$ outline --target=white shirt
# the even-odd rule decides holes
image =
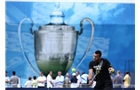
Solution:
[[[65,84],[70,84],[71,82],[70,78],[66,77],[64,81]],[[66,82],[67,81],[69,82]]]
[[[55,80],[56,82],[56,84],[63,85],[64,83],[64,76],[60,75],[62,76],[57,76]]]
[[[17,86],[18,88],[22,87],[20,85],[20,78],[18,78],[19,82]]]
[[[81,83],[87,83],[88,74],[82,74],[81,77]]]
[[[76,78],[78,79],[77,84],[80,85],[81,79],[80,75],[79,74]]]
[[[55,79],[52,79],[53,87],[54,89],[56,85],[55,86],[56,82]]]
[[[32,87],[32,82],[33,81],[30,80],[26,81],[25,86],[25,87],[30,88]]]
[[[41,81],[45,80],[43,81],[46,81],[46,77],[44,76],[40,76],[36,79],[38,80]],[[45,82],[43,83],[38,82],[38,86],[45,86]]]
[[[52,76],[48,74],[47,79],[47,88],[52,88],[52,84],[49,82],[52,82]]]
[[[10,81],[10,79],[7,75],[5,78],[5,82],[6,80],[7,81]],[[5,87],[8,87],[8,83],[10,82],[6,83],[6,82],[5,83]]]

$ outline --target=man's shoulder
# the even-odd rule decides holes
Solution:
[[[45,74],[43,77],[46,78]]]
[[[96,61],[92,60],[88,63],[94,63]]]
[[[93,60],[91,61],[90,61],[89,65],[91,66],[95,66],[96,64],[97,63]]]
[[[49,75],[48,73],[47,77],[51,76]]]
[[[82,74],[81,77],[87,77],[89,75],[87,74]]]
[[[18,78],[18,76],[14,75],[16,76],[11,76],[11,78]]]
[[[118,78],[122,76],[119,75],[117,75],[113,78]]]
[[[48,74],[47,77],[47,79],[52,77],[51,76],[51,75]]]
[[[45,79],[48,77],[44,76],[41,78]]]
[[[105,58],[101,58],[102,61],[105,62],[109,62],[109,60]]]
[[[8,79],[11,77],[7,76],[4,78]]]
[[[41,78],[41,76],[38,76],[38,78]]]
[[[100,60],[107,61],[109,60],[105,58],[101,58],[102,59]]]
[[[62,77],[63,78],[64,78],[63,74]]]

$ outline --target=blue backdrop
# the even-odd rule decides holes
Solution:
[[[86,17],[90,18],[94,23],[95,24],[95,28],[93,41],[89,51],[84,60],[80,64],[77,70],[81,72],[82,73],[83,71],[87,73],[88,73],[88,63],[92,60],[94,51],[98,49],[102,50],[103,56],[103,57],[108,59],[116,70],[122,70],[120,71],[124,72],[127,70],[133,72],[135,71],[135,4],[129,3],[128,4],[124,3],[103,3],[81,2],[61,2],[60,5],[60,9],[65,15],[65,16],[64,20],[66,24],[71,25],[75,27],[75,30],[79,31],[80,30],[80,26],[79,25],[81,20]],[[24,84],[28,77],[30,76],[34,76],[34,75],[38,76],[38,74],[32,70],[32,69],[26,61],[21,51],[18,34],[18,27],[19,23],[24,17],[28,17],[32,19],[34,23],[33,30],[38,30],[38,27],[48,23],[50,22],[50,18],[49,16],[51,12],[52,12],[54,8],[55,2],[14,2],[6,1],[6,9],[5,13],[6,21],[5,20],[6,28],[6,61],[6,70],[8,71],[8,75],[11,76],[11,73],[14,69],[17,73],[17,75],[21,77],[21,84]],[[36,70],[39,72],[39,70],[36,64],[36,63],[34,55],[34,37],[30,32],[30,22],[26,21],[23,24],[21,31],[21,35],[24,49],[30,61]],[[79,62],[87,47],[89,40],[91,32],[91,27],[88,22],[87,24],[85,21],[84,25],[84,29],[83,34],[79,36],[78,41],[74,62],[68,72],[72,73],[71,72],[71,68],[77,66]]]

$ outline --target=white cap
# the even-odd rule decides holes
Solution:
[[[74,74],[73,72],[72,76],[76,76],[75,72]]]

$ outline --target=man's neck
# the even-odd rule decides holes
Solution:
[[[96,62],[100,63],[101,59],[101,58]]]

